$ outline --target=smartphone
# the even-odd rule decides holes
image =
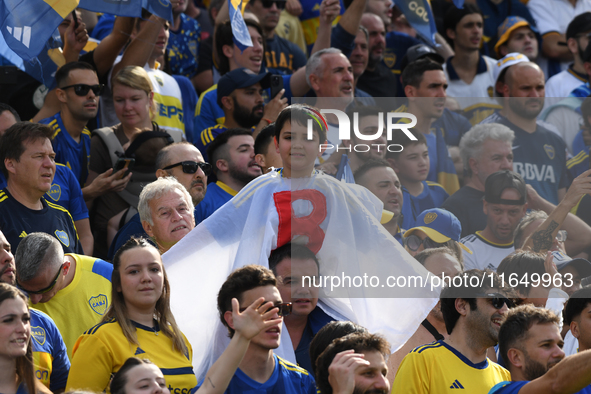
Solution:
[[[270,98],[272,99],[284,88],[283,79],[281,75],[271,75],[270,84]]]
[[[133,168],[135,164],[135,159],[133,158],[118,158],[117,162],[115,164],[113,171],[115,173],[125,168],[128,170],[118,179],[120,179],[126,176],[130,173]]]

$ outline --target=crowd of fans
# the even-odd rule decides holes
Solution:
[[[249,0],[242,13],[253,45],[243,50],[235,43],[226,0],[173,0],[173,23],[144,11],[140,19],[75,11],[59,25],[63,58],[51,90],[0,58],[3,74],[15,77],[0,80],[0,361],[0,393],[8,394],[83,392],[192,394],[196,393],[438,393],[462,388],[471,393],[591,393],[591,162],[591,0],[466,0],[460,9],[450,0],[430,0],[437,32],[432,38],[417,33],[399,7],[386,0]],[[364,187],[384,205],[380,231],[386,233],[434,277],[468,277],[463,286],[445,285],[438,302],[406,342],[393,347],[384,337],[350,321],[340,321],[318,305],[319,289],[304,284],[303,277],[318,277],[324,270],[313,248],[294,239],[269,252],[268,266],[250,265],[235,270],[218,289],[219,320],[232,340],[204,377],[194,375],[193,348],[177,324],[170,306],[171,287],[161,257],[201,222],[222,228],[233,223],[215,221],[215,213],[259,176],[288,178],[337,177],[339,187]],[[288,332],[297,364],[277,355],[282,329]],[[335,110],[344,112],[351,121],[347,140]],[[406,12],[425,10],[412,1]]]

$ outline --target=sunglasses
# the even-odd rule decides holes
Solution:
[[[271,8],[274,3],[276,4],[277,9],[282,10],[285,8],[286,2],[287,1],[279,0],[261,0],[262,4],[264,8]]]
[[[508,308],[512,308],[515,306],[514,303],[503,295],[499,293],[481,293],[477,296],[487,298],[491,303],[493,307],[497,309],[502,309],[503,305],[507,305]]]
[[[417,251],[422,244],[424,247],[424,249],[436,248],[441,247],[446,245],[444,244],[438,243],[427,237],[421,241],[421,238],[416,235],[412,234],[404,239],[404,244],[413,252]]]
[[[282,317],[284,317],[290,315],[292,311],[292,303],[279,303],[281,304],[276,304],[269,309],[276,308],[278,308],[278,315]],[[248,308],[241,308],[238,310],[242,313]],[[268,310],[264,312],[265,314]]]
[[[104,85],[100,84],[96,85],[78,84],[73,84],[75,85],[71,85],[59,88],[59,89],[64,90],[69,88],[73,88],[76,95],[81,96],[86,96],[91,89],[96,97],[101,95],[103,91]]]
[[[206,162],[202,162],[198,163],[193,161],[184,161],[182,162],[176,163],[163,168],[163,170],[167,170],[182,165],[182,171],[187,174],[193,174],[197,172],[200,167],[205,176],[209,176],[211,172],[212,168],[211,164]]]
[[[35,291],[28,290],[22,287],[22,285],[18,282],[18,278],[16,282],[18,288],[23,291],[29,294],[36,294],[34,295],[44,294],[52,290],[55,286],[58,280],[63,268],[64,264],[62,264],[59,269],[56,275],[51,284],[47,287],[41,290]]]

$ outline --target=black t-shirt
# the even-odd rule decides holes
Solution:
[[[393,99],[396,97],[398,81],[398,76],[390,71],[386,66],[379,62],[374,71],[370,71],[366,69],[364,73],[359,78],[356,87],[366,92],[375,98],[383,98],[388,97],[393,98],[390,106],[393,108],[384,108],[388,110],[392,110],[396,108],[401,104],[400,100]]]
[[[478,190],[468,186],[464,186],[451,196],[442,204],[441,208],[445,209],[453,213],[460,221],[462,229],[461,234],[461,238],[482,230],[486,227],[487,222],[487,218],[483,211],[483,202],[484,192]]]

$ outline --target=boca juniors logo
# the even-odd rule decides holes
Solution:
[[[108,301],[107,296],[103,295],[104,294],[100,294],[97,296],[91,297],[89,300],[89,304],[93,310],[95,312],[100,315],[104,315],[108,307]]]
[[[387,49],[384,54],[384,58],[383,60],[386,65],[390,68],[392,68],[394,65],[396,61],[396,56],[394,53]]]
[[[437,217],[437,215],[438,214],[430,212],[432,213],[427,213],[424,218],[424,220],[425,224],[429,224],[433,222]]]
[[[55,233],[57,239],[61,242],[67,247],[69,247],[70,243],[69,237],[67,233],[67,232],[60,230],[56,230]]]
[[[31,335],[34,340],[40,345],[44,345],[46,338],[46,334],[45,330],[41,327],[35,326],[31,326]]]
[[[550,159],[554,159],[555,155],[555,150],[553,146],[546,144],[545,146],[544,144],[544,149]]]
[[[53,200],[57,202],[60,199],[61,195],[61,189],[60,185],[56,184],[52,184],[52,185],[49,191],[46,192],[47,195]]]

